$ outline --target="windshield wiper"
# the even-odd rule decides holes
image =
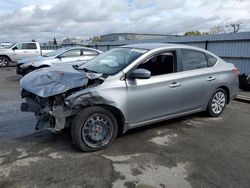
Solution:
[[[85,68],[77,68],[80,66],[76,65],[73,65],[73,68],[76,70],[83,70],[85,72],[98,73],[97,71],[92,70]]]

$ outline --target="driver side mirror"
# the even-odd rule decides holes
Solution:
[[[62,55],[57,56],[58,59],[60,59],[64,57],[64,55],[60,54]]]
[[[131,78],[135,79],[136,78],[143,79],[147,79],[151,77],[151,72],[145,69],[142,69],[141,68],[134,70],[132,73]]]

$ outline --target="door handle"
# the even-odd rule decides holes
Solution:
[[[207,79],[207,81],[212,81],[216,79],[215,77],[209,76]]]
[[[175,82],[174,82],[170,85],[168,86],[172,88],[178,87],[182,84]]]

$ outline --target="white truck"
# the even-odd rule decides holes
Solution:
[[[24,58],[37,56],[41,56],[47,53],[53,51],[51,50],[41,50],[40,45],[39,43],[35,42],[20,42],[10,46],[7,48],[0,49],[0,67],[5,67],[11,64],[15,64],[18,60],[20,60]]]

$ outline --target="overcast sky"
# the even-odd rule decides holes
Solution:
[[[7,41],[21,41],[34,39],[40,42],[44,41],[51,40],[55,37],[59,40],[66,38],[68,36],[82,38],[117,32],[155,33],[162,34],[178,34],[192,30],[208,31],[212,27],[221,24],[225,24],[233,22],[239,22],[244,23],[244,31],[250,31],[250,0],[163,0],[0,0],[0,42]]]

